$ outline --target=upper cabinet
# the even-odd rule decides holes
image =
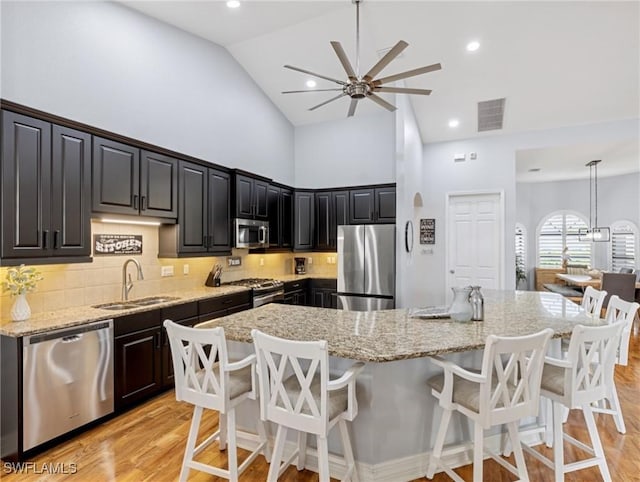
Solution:
[[[281,187],[274,185],[268,185],[267,205],[269,228],[269,248],[291,248],[293,244],[293,191],[286,187]]]
[[[349,190],[338,190],[336,191],[318,191],[315,195],[315,249],[320,250],[336,250],[337,246],[337,226],[349,224]]]
[[[143,150],[121,143],[94,136],[93,155],[93,211],[118,214],[139,215],[175,219],[177,215],[177,189],[178,177],[176,160],[166,156]]]
[[[33,262],[35,258],[55,257],[55,262],[86,261],[90,255],[91,136],[85,133],[8,111],[2,111],[2,252],[3,264],[18,264],[21,258]]]
[[[349,220],[350,224],[389,223],[395,223],[396,219],[396,193],[395,186],[385,186],[365,189],[356,189],[350,190]]]
[[[296,190],[294,196],[294,250],[311,250],[314,246],[314,225],[315,203],[314,204],[315,195],[314,191],[306,190]]]
[[[269,181],[240,174],[235,174],[235,216],[239,218],[261,220],[268,221],[268,197]]]
[[[161,225],[159,235],[159,257],[169,257],[203,255],[214,253],[227,253],[231,252],[230,185],[230,173],[185,161],[179,161],[179,211],[176,225]]]

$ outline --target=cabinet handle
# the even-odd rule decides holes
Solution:
[[[42,239],[43,247],[44,249],[48,249],[48,237],[49,231],[47,230],[43,230]]]
[[[231,304],[233,301],[233,299],[228,299],[226,300],[225,300],[221,303],[224,304]]]
[[[137,210],[139,208],[138,201],[138,195],[134,195],[133,198],[133,208]]]
[[[160,349],[161,348],[160,341],[160,333],[156,332],[155,334],[154,332],[154,342],[156,346],[156,349]]]
[[[141,196],[140,201],[140,210],[142,211],[146,210],[146,196]]]
[[[55,249],[59,249],[60,247],[60,235],[61,231],[59,230],[55,230],[53,234],[53,248]]]

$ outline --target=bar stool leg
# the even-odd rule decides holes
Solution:
[[[556,402],[552,402],[553,416],[552,414],[553,438],[554,468],[555,482],[564,482],[564,458],[563,435],[562,419],[564,406]]]
[[[259,419],[257,425],[257,429],[258,433],[261,443],[264,442],[265,444],[263,451],[263,454],[268,464],[271,462],[271,450],[269,445],[268,428],[265,421]]]
[[[478,423],[474,423],[474,437],[473,460],[473,482],[482,482],[483,476],[483,464],[484,456],[483,444],[484,438],[483,427]]]
[[[330,482],[329,474],[328,447],[328,443],[327,438],[317,435],[316,438],[317,442],[317,446],[319,473],[319,482]]]
[[[347,466],[347,470],[350,474],[349,479],[353,482],[358,482],[358,478],[356,469],[355,465],[355,461],[349,436],[347,424],[345,420],[341,419],[338,423],[339,428],[342,442],[344,457]]]
[[[512,445],[519,477],[521,482],[528,482],[529,480],[521,444],[520,443],[519,435],[518,426],[516,422],[509,422],[507,426]]]
[[[233,408],[228,411],[227,416],[228,438],[228,451],[227,455],[228,457],[229,479],[230,482],[238,482],[238,470],[237,451],[236,428],[235,409]]]
[[[426,476],[428,479],[432,479],[434,475],[436,467],[436,461],[441,458],[444,442],[451,417],[452,411],[444,409],[443,412],[434,447],[433,447],[428,466]]]
[[[280,467],[282,462],[284,447],[288,430],[286,426],[279,425],[277,431],[274,449],[267,479],[268,482],[277,482],[278,477],[280,474]]]
[[[189,433],[181,470],[179,478],[180,482],[186,482],[190,469],[187,464],[193,460],[195,444],[196,444],[203,408],[195,405]]]
[[[622,410],[620,404],[619,398],[617,393],[617,389],[614,383],[612,381],[612,386],[609,388],[611,393],[610,394],[609,400],[611,407],[611,409],[615,411],[614,415],[614,419],[618,432],[622,434],[626,433],[626,428],[624,420],[622,414]]]
[[[307,446],[307,433],[303,431],[298,431],[298,457],[296,466],[298,471],[302,471],[305,467]]]
[[[595,422],[592,410],[590,404],[584,404],[582,408],[585,420],[587,426],[593,449],[598,460],[598,464],[603,478],[605,482],[611,482],[611,476],[606,461],[605,456]]]
[[[219,413],[219,447],[221,451],[226,450],[227,434],[228,433],[227,426],[227,417],[223,414]]]

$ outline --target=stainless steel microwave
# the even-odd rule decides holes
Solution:
[[[235,230],[235,248],[259,248],[268,247],[269,239],[269,223],[265,221],[250,220],[237,218],[234,222]]]

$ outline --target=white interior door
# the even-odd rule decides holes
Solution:
[[[450,287],[457,286],[478,285],[487,289],[503,289],[503,260],[504,256],[503,241],[503,218],[504,214],[502,193],[483,193],[481,194],[452,194],[448,195],[447,226],[447,295],[451,292]]]

